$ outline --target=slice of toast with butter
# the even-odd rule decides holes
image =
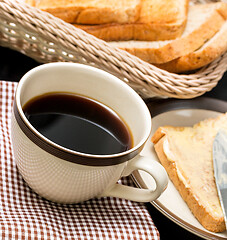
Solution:
[[[158,128],[154,135],[152,137],[152,141],[159,160],[166,170],[171,180],[194,215],[198,220],[207,230],[215,232],[221,232],[225,231],[224,216],[220,204],[214,177],[212,150],[212,146],[215,136],[220,128],[227,130],[227,113],[219,116],[213,119],[207,119],[200,122],[192,127],[179,127],[165,126]]]

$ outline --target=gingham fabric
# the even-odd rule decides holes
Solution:
[[[57,204],[44,199],[39,196],[31,190],[23,180],[16,167],[12,152],[10,134],[10,119],[13,101],[17,83],[0,81],[0,155],[1,159],[0,166],[0,239],[93,239],[155,239],[159,239],[159,233],[155,226],[149,213],[143,204],[116,198],[106,198],[94,199],[78,204]],[[127,177],[123,182],[127,184],[133,184]]]

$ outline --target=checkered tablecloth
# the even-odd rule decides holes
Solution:
[[[93,239],[155,239],[159,240],[159,233],[154,224],[151,217],[144,204],[138,203],[116,198],[106,198],[94,199],[78,204],[57,204],[44,199],[39,196],[31,190],[23,180],[16,167],[12,152],[10,134],[10,119],[13,100],[17,84],[12,82],[0,81],[0,155],[1,159],[0,166],[0,239]],[[132,184],[127,177],[123,183]]]

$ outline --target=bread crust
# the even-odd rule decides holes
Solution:
[[[221,232],[225,231],[224,217],[218,217],[214,215],[205,208],[198,200],[197,193],[192,190],[188,184],[190,181],[187,176],[185,176],[176,162],[172,160],[167,157],[164,151],[164,145],[167,140],[168,142],[168,134],[165,129],[165,127],[160,127],[153,136],[151,140],[154,144],[154,148],[161,163],[163,165],[167,172],[171,181],[172,181],[176,188],[179,192],[182,198],[187,204],[192,213],[203,226],[205,228],[210,231],[215,232]],[[179,126],[178,130],[182,130]]]
[[[193,52],[181,57],[166,63],[160,64],[154,64],[158,67],[174,73],[180,73],[194,70],[202,67],[210,63],[219,57],[224,53],[227,51],[227,21],[226,21],[221,30],[203,46],[199,49]]]
[[[167,40],[174,39],[181,36],[185,28],[186,23],[187,19],[188,5],[189,0],[168,0],[164,1],[156,0],[142,0],[140,15],[137,21],[134,23],[119,24],[115,23],[111,24],[91,25],[84,25],[74,24],[74,26],[78,27],[95,36],[104,40],[109,41],[132,40],[146,40],[150,41],[163,40]]]
[[[48,12],[57,17],[65,21],[70,23],[89,24],[102,24],[115,22],[120,23],[131,23],[136,21],[139,17],[141,6],[141,0],[112,0],[110,5],[110,1],[106,0],[90,0],[86,1],[82,0],[54,0],[56,1],[48,0],[25,0],[25,2],[41,10]]]
[[[112,23],[114,24],[92,25],[85,25],[73,24],[74,26],[83,30],[90,34],[91,34],[103,40],[108,41],[120,41],[133,40],[150,41],[171,40],[181,36],[185,28],[186,22],[186,18],[184,21],[180,21],[176,23],[149,23],[143,24],[145,23],[123,24],[118,24]]]
[[[218,9],[226,7],[226,3],[214,3],[210,4],[205,4],[213,10],[210,15],[200,26],[190,33],[182,36],[163,45],[157,48],[155,47],[149,46],[149,42],[146,43],[146,47],[139,46],[140,43],[135,41],[135,43],[131,42],[130,45],[123,47],[117,42],[113,43],[112,45],[117,47],[118,45],[122,49],[138,57],[147,62],[154,64],[160,64],[168,62],[173,60],[177,58],[188,54],[194,51],[202,46],[206,41],[214,36],[216,32],[218,32],[221,27],[225,22],[225,20],[221,14],[220,16]],[[196,5],[192,7],[197,7]],[[216,6],[216,8],[213,7]]]

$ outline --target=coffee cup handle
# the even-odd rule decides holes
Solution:
[[[141,170],[144,171],[150,175],[154,179],[156,184],[156,188],[154,189],[142,189],[134,187],[124,185],[116,183],[108,189],[101,195],[104,197],[117,197],[126,199],[139,202],[149,202],[154,200],[157,199],[166,188],[168,183],[168,177],[166,172],[164,168],[161,164],[154,160],[149,159],[146,157],[141,156],[137,156],[129,162],[127,166],[124,171],[122,176],[126,176],[130,175],[133,171],[137,170]]]

